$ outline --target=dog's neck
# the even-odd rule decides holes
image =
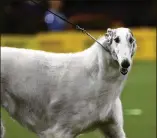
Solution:
[[[90,58],[89,59],[87,62],[88,66],[90,62],[90,66],[92,66],[88,68],[93,68],[91,67],[96,65],[99,69],[99,72],[96,72],[102,75],[100,77],[104,78],[108,78],[117,77],[117,78],[121,76],[123,77],[120,72],[119,70],[119,66],[118,62],[113,59],[111,54],[107,51],[100,45],[96,42],[88,49],[89,53],[88,53]],[[105,45],[105,41],[106,40],[102,39],[97,40],[103,45]],[[94,62],[96,63],[93,63]]]

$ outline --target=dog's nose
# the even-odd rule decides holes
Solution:
[[[122,68],[128,68],[130,66],[130,62],[126,59],[124,59],[121,64]]]

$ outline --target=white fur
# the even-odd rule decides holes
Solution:
[[[123,119],[121,102],[119,97],[124,85],[127,75],[122,75],[119,70],[120,67],[113,58],[104,48],[95,42],[91,47],[81,52],[68,54],[63,54],[49,53],[41,51],[14,48],[2,47],[1,52],[1,105],[8,111],[11,116],[24,126],[27,127],[41,138],[73,138],[80,134],[93,129],[100,128],[106,136],[114,138],[126,138],[123,129]],[[128,45],[123,37],[129,33],[128,29],[122,28],[118,30],[118,35],[123,38],[122,44],[125,49]],[[108,39],[104,36],[97,40],[105,47],[107,44]],[[114,48],[115,43],[113,42],[110,47]]]

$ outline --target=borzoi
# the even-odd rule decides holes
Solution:
[[[22,125],[37,134],[41,138],[74,138],[82,133],[99,128],[103,133],[103,134],[109,138],[126,138],[123,128],[123,119],[121,102],[119,98],[132,64],[132,58],[136,50],[136,42],[129,28],[123,28],[111,29],[109,28],[106,34],[98,39],[98,42],[102,44],[100,45],[96,42],[89,48],[81,52],[65,54],[50,53],[41,51],[14,48],[2,47],[1,50],[1,104],[3,108],[5,108],[8,113]]]

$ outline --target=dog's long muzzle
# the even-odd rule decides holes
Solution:
[[[128,69],[130,65],[130,63],[128,59],[123,59],[125,60],[122,60],[121,64],[120,67],[121,65],[120,72],[124,75],[126,75],[128,73]]]

